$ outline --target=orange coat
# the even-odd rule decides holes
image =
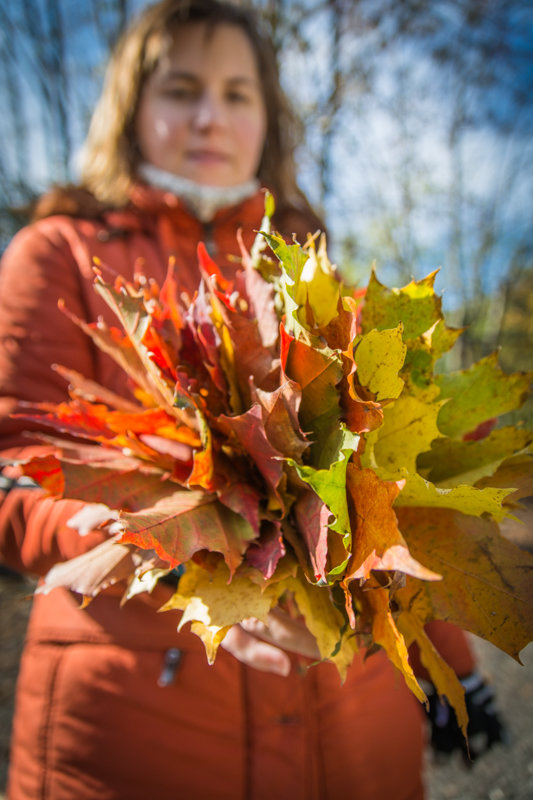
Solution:
[[[222,650],[213,666],[208,666],[202,643],[189,632],[176,633],[177,612],[155,613],[172,591],[160,583],[152,595],[131,600],[121,609],[114,590],[99,595],[86,610],[79,610],[79,598],[60,588],[35,598],[18,684],[8,795],[11,800],[177,800],[324,800],[341,797],[362,800],[419,800],[423,795],[421,772],[424,715],[383,653],[355,661],[342,688],[333,665],[323,664],[307,670],[296,656],[287,679],[247,668]],[[195,245],[208,234],[220,267],[229,276],[234,268],[226,255],[236,252],[235,230],[242,225],[248,247],[262,218],[263,194],[218,213],[209,232],[173,196],[138,186],[130,209],[108,213],[103,221],[53,216],[20,231],[4,255],[0,277],[0,432],[3,451],[12,455],[30,451],[20,432],[26,424],[7,418],[17,399],[59,401],[65,397],[65,382],[49,367],[52,362],[72,368],[120,393],[126,391],[122,375],[56,307],[60,296],[74,314],[93,322],[100,315],[112,323],[110,312],[92,288],[92,263],[95,256],[106,266],[129,278],[140,259],[147,274],[162,282],[170,255],[176,258],[181,286],[192,291],[199,282]],[[42,575],[53,563],[76,556],[101,540],[96,532],[83,539],[65,524],[79,504],[40,498],[39,491],[16,489],[4,496],[0,511],[0,554],[14,568]],[[436,626],[434,639],[460,674],[468,673],[474,664],[461,632],[450,626]],[[171,666],[176,647],[182,652],[178,666]],[[300,237],[306,221],[300,220]]]

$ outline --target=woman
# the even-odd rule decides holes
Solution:
[[[141,800],[183,797],[192,800],[285,798],[326,800],[340,795],[368,800],[421,798],[422,715],[414,700],[382,653],[355,662],[342,688],[333,665],[325,664],[301,672],[301,660],[287,650],[314,656],[314,644],[299,628],[280,619],[266,631],[260,626],[233,628],[213,667],[208,667],[202,643],[189,633],[176,634],[176,616],[155,613],[172,591],[160,583],[152,596],[130,601],[120,610],[116,592],[103,592],[82,612],[77,597],[60,588],[35,600],[19,679],[9,787],[10,800],[34,798]],[[17,400],[60,402],[67,388],[49,364],[60,363],[122,394],[128,390],[113,365],[56,307],[60,296],[74,315],[92,321],[110,314],[91,288],[93,258],[129,278],[141,261],[145,272],[161,282],[170,257],[175,257],[180,286],[191,293],[199,283],[195,246],[203,239],[225,275],[235,271],[236,231],[241,226],[248,247],[262,218],[264,185],[277,196],[276,229],[288,236],[314,230],[319,223],[296,184],[290,137],[291,118],[279,86],[272,49],[248,11],[212,0],[164,0],[146,11],[119,43],[88,137],[81,186],[53,191],[39,203],[36,222],[17,235],[4,256],[0,284],[0,359],[3,457],[22,457],[42,446],[20,435],[23,425],[8,417]],[[65,524],[79,506],[75,501],[52,501],[14,481],[0,508],[0,540],[3,559],[13,567],[42,575],[55,563],[76,556],[102,540],[98,531],[82,539]],[[461,675],[472,671],[472,658],[458,630],[441,628],[439,646]]]

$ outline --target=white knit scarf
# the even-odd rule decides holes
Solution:
[[[170,173],[148,164],[142,164],[139,169],[139,174],[149,185],[169,192],[180,198],[196,218],[205,223],[210,222],[220,209],[237,204],[256,193],[259,187],[259,180],[253,179],[235,186],[223,187],[199,184],[189,179]]]

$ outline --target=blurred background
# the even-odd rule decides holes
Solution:
[[[330,253],[349,281],[364,285],[375,260],[379,279],[390,286],[399,286],[441,267],[437,282],[449,324],[468,327],[442,368],[462,368],[501,346],[500,364],[507,370],[533,369],[533,8],[531,0],[339,0],[255,0],[278,51],[283,85],[301,120],[301,141],[298,151],[300,184],[328,223]],[[24,209],[51,184],[76,180],[78,158],[94,103],[98,97],[109,52],[128,19],[148,3],[143,0],[0,0],[0,250],[27,219]],[[19,651],[18,631],[23,632],[30,590],[10,575],[8,591],[0,591],[3,663],[1,749],[5,757],[13,679]],[[493,776],[485,769],[485,784],[458,786],[454,769],[432,797],[519,798],[533,796],[533,742],[525,736],[526,727],[518,729],[520,764],[512,767],[514,783],[502,788],[495,778],[513,764],[508,755]],[[503,678],[504,699],[513,716],[533,704],[532,669],[524,671],[505,656],[495,667]],[[512,418],[533,422],[532,400]],[[18,597],[16,608],[6,598]]]

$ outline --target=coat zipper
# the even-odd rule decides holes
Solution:
[[[163,667],[157,682],[158,686],[164,688],[174,684],[179,666],[182,656],[182,652],[177,648],[170,648],[165,653],[164,658]]]

